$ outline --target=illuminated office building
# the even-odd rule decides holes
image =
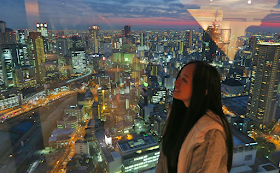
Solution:
[[[89,41],[91,53],[99,53],[99,45],[98,40],[97,36],[98,38],[98,33],[100,28],[98,26],[94,25],[95,26],[89,27]]]
[[[218,48],[215,42],[217,37],[218,28],[214,25],[210,25],[207,30],[203,32],[203,36],[202,53],[202,60],[209,62],[207,63],[212,63],[215,58],[216,52]]]
[[[69,47],[74,49],[79,48],[83,48],[82,37],[80,36],[72,35],[74,36],[70,36],[69,39]]]
[[[28,62],[27,57],[27,53],[26,46],[24,46],[21,44],[2,44],[1,46],[0,44],[1,50],[0,54],[1,60],[0,70],[1,69],[0,75],[1,81],[4,81],[6,87],[11,87],[15,86],[15,79],[14,75],[13,68],[22,66],[27,65]]]
[[[19,29],[17,32],[17,42],[21,44],[26,44],[26,42],[28,34],[28,30],[26,29]]]
[[[280,76],[280,66],[279,62],[280,56],[280,43],[267,43],[263,43],[257,44],[256,49],[256,53],[253,59],[253,67],[254,69],[252,73],[251,84],[249,94],[249,99],[247,108],[246,117],[250,118],[256,121],[261,129],[264,125],[268,125],[272,123],[275,117],[276,105],[277,104],[276,99],[277,90]]]
[[[182,53],[184,50],[184,43],[185,42],[181,41],[179,43],[179,52],[177,53]]]
[[[131,33],[131,26],[130,25],[126,25],[125,27],[124,25],[124,32],[125,36],[126,36]]]
[[[156,167],[157,164],[160,151],[158,143],[152,136],[148,135],[149,136],[143,136],[135,139],[123,141],[119,141],[117,144],[117,149],[121,155],[122,159],[123,167],[123,172],[136,172],[154,167]]]
[[[106,111],[109,107],[110,109],[109,101],[110,103],[109,98],[109,87],[108,89],[105,85],[101,87],[99,87],[97,93],[98,91],[98,103],[99,101],[98,110],[98,119],[103,120],[103,121],[106,120],[106,115],[105,117]]]
[[[8,28],[6,28],[6,22],[0,20],[0,44],[15,44],[16,42],[16,34],[12,29]]]
[[[11,108],[21,105],[23,100],[23,97],[21,92],[18,91],[20,90],[13,88],[10,89],[0,90],[0,111],[3,110],[10,108]],[[1,118],[3,118],[2,116]]]
[[[186,30],[186,34],[185,38],[186,40],[186,44],[187,48],[190,48],[192,46],[193,36],[193,30]]]
[[[78,127],[78,123],[77,118],[76,116],[63,116],[65,117],[60,117],[57,121],[57,129],[63,129],[74,128]]]
[[[36,23],[36,26],[37,32],[40,32],[42,36],[46,37],[47,39],[48,35],[48,24],[46,23]]]
[[[73,70],[73,75],[78,75],[86,73],[86,62],[85,53],[84,49],[70,49],[71,53],[72,61],[72,66],[71,66]]]
[[[34,67],[35,67],[35,74],[37,82],[38,83],[44,83],[44,79],[45,75],[44,69],[43,69],[41,64],[45,62],[45,53],[43,39],[40,32],[30,32],[28,38],[27,43],[27,47],[29,59],[29,64]]]
[[[142,31],[140,33],[140,40],[141,46],[144,46],[145,44],[145,33],[146,32]]]
[[[84,106],[82,105],[76,105],[72,106],[68,105],[64,110],[64,114],[67,116],[76,116],[79,124],[81,122],[83,121],[85,117],[85,113]]]
[[[65,38],[61,37],[63,38],[58,38],[56,42],[57,52],[58,54],[62,56],[70,54],[69,53],[68,42],[67,38]]]

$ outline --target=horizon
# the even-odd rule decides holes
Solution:
[[[158,29],[163,30],[176,30],[197,29],[201,27],[198,21],[189,13],[188,9],[200,9],[212,7],[207,0],[201,0],[204,2],[191,2],[191,0],[156,0],[151,2],[146,0],[138,1],[134,0],[130,1],[126,0],[115,1],[85,0],[76,1],[70,0],[66,2],[50,0],[47,2],[40,0],[17,0],[13,1],[6,1],[0,2],[0,11],[4,14],[0,19],[6,22],[6,27],[14,30],[27,28],[35,31],[35,23],[48,23],[48,30],[81,30],[93,25],[97,25],[103,30],[122,30],[124,25],[130,25],[132,30],[140,30],[144,29],[149,30],[154,30]],[[267,3],[266,6],[259,2],[252,1],[251,6],[245,5],[247,9],[252,9],[250,15],[255,15],[254,21],[256,19],[261,23],[251,25],[249,15],[243,10],[244,2],[241,0],[237,0],[234,2],[228,1],[226,5],[220,2],[215,2],[224,9],[224,18],[233,15],[238,20],[240,16],[245,17],[247,32],[256,32],[261,31],[276,32],[280,26],[280,14],[277,0],[262,0]],[[226,14],[228,9],[230,14]]]

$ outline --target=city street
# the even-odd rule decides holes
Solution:
[[[38,117],[34,117],[37,121],[32,127],[29,131],[33,131],[27,136],[26,136],[24,141],[29,138],[29,141],[19,155],[9,158],[9,155],[11,151],[1,155],[1,163],[5,164],[1,165],[0,172],[10,172],[8,173],[18,172],[20,166],[23,161],[28,162],[32,160],[32,155],[36,150],[36,146],[39,145],[43,148],[48,145],[48,140],[52,131],[56,128],[56,119],[63,114],[64,107],[70,104],[76,104],[77,100],[76,99],[76,94],[72,94],[53,102],[49,105],[46,105],[37,109],[34,113],[39,115]],[[12,119],[10,123],[8,119],[8,121],[2,124],[4,125],[6,123],[14,125],[15,122],[18,121],[18,118],[24,118],[22,117],[17,117]],[[24,116],[29,116],[33,114],[31,111],[30,113]],[[44,109],[48,108],[47,110],[52,111],[50,113]],[[13,148],[10,146],[7,147],[11,150]],[[36,127],[38,128],[41,130],[36,130]],[[27,166],[26,170],[29,168]],[[28,165],[31,163],[27,164],[24,165]],[[20,140],[18,143],[20,144]],[[0,127],[2,130],[1,126]]]

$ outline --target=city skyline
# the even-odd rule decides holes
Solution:
[[[198,29],[200,26],[194,18],[188,11],[188,9],[198,9],[204,7],[211,7],[208,1],[204,3],[202,2],[182,1],[168,1],[164,0],[150,1],[143,1],[139,2],[133,1],[120,1],[116,2],[112,1],[88,1],[82,0],[78,2],[76,1],[48,1],[27,0],[23,1],[8,1],[0,2],[0,9],[3,15],[0,19],[6,22],[10,29],[21,29],[26,28],[31,29],[35,29],[34,24],[40,22],[49,24],[49,29],[53,30],[72,29],[85,29],[90,26],[97,25],[102,29],[106,29],[115,30],[122,29],[124,25],[130,25],[134,27],[131,29],[174,29],[178,30],[191,29]],[[252,26],[248,24],[247,31],[267,30],[272,32],[277,30],[280,25],[279,23],[280,17],[276,0],[265,1],[268,5],[261,4],[263,0],[259,0],[257,1],[252,1],[249,7],[255,9],[251,12],[253,16],[254,14],[261,11],[263,12],[262,16],[256,16],[260,22],[261,20],[260,26]],[[237,11],[240,6],[244,5],[244,1],[237,0],[232,8],[233,17],[237,17],[234,15],[243,15],[243,11]],[[227,9],[230,4],[223,4],[217,1],[221,7]],[[232,1],[226,1],[230,3]]]

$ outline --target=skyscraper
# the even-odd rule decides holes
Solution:
[[[29,59],[29,64],[34,67],[35,67],[35,74],[37,82],[38,83],[44,83],[44,79],[45,75],[44,69],[43,69],[41,64],[45,62],[45,56],[43,39],[40,32],[30,32],[29,35],[27,42],[27,46]]]
[[[186,30],[186,35],[185,40],[186,38],[186,44],[187,48],[190,48],[192,46],[193,36],[193,30]]]
[[[41,32],[41,35],[47,38],[48,36],[48,30],[47,23],[36,23],[36,26],[37,32]]]
[[[249,94],[249,99],[247,108],[246,117],[250,118],[256,121],[257,125],[259,125],[262,129],[263,125],[267,125],[271,124],[274,119],[275,115],[276,105],[276,97],[278,85],[280,77],[280,66],[279,62],[280,56],[280,43],[261,43],[256,45],[256,53],[253,59],[253,69]]]
[[[62,56],[69,54],[68,42],[67,38],[63,37],[59,38],[58,38],[56,42],[57,52],[59,54]]]
[[[20,28],[17,32],[17,42],[22,44],[26,44],[27,34],[27,30],[23,29],[20,30]]]
[[[203,60],[208,62],[211,63],[212,63],[215,58],[215,57],[218,47],[216,44],[217,40],[217,34],[218,28],[214,25],[210,25],[207,29],[207,30],[203,32],[203,39],[202,52],[202,56]]]
[[[73,72],[76,76],[78,74],[82,74],[86,73],[86,63],[85,52],[83,48],[79,48],[81,49],[70,49],[71,53],[72,61],[72,66]]]
[[[131,26],[130,25],[126,25],[125,27],[124,25],[124,33],[126,37],[131,31]]]
[[[145,44],[145,33],[146,32],[142,31],[140,33],[140,40],[141,46],[144,46]]]
[[[89,27],[89,36],[90,52],[93,53],[99,53],[99,45],[97,37],[98,37],[98,32],[100,28],[98,26],[94,25],[95,26]]]

